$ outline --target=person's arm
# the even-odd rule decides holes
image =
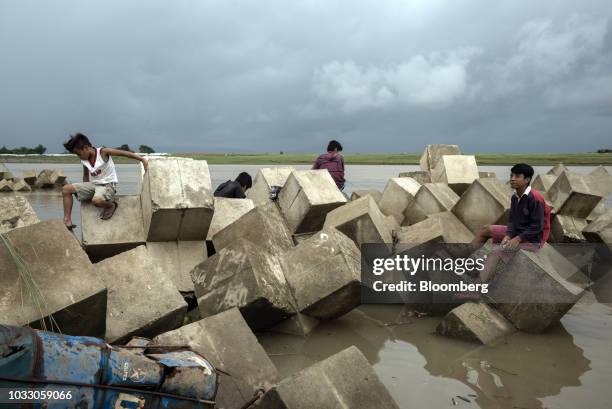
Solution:
[[[88,169],[84,166],[83,167],[83,182],[89,182],[89,173]]]
[[[148,161],[147,158],[136,154],[132,152],[111,148],[102,148],[101,151],[104,160],[107,161],[109,156],[119,156],[128,158],[133,159],[142,163],[145,171],[147,170]]]
[[[526,241],[528,236],[536,236],[543,231],[544,225],[544,208],[543,203],[539,201],[534,199],[530,207],[529,222],[528,228],[523,232],[519,235],[521,241]]]
[[[242,189],[242,188],[238,183],[233,189],[233,196],[234,198],[243,199],[247,197]]]

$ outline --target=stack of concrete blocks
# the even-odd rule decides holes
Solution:
[[[381,198],[382,198],[382,192],[376,189],[365,189],[363,190],[356,190],[352,192],[351,197],[350,196],[351,201],[357,200],[368,195],[372,197],[377,204],[379,203]]]
[[[206,239],[208,241],[212,241],[214,236],[228,226],[255,207],[253,200],[249,199],[244,199],[222,198],[216,197],[218,198],[214,198],[214,213]]]
[[[327,213],[336,208],[346,203],[347,199],[338,188],[327,170],[306,170],[302,171],[292,171],[278,197],[278,204],[291,232],[296,234],[319,231],[323,226]]]
[[[457,202],[451,210],[457,217],[472,233],[476,234],[482,229],[484,225],[499,224],[507,225],[509,214],[510,204],[512,192],[511,188],[496,178],[482,178],[474,181]]]
[[[28,201],[25,197],[18,195],[13,196],[0,197],[0,233],[5,233],[14,229],[27,226],[38,223],[40,221],[38,217]]]
[[[44,319],[47,328],[65,333],[75,335],[104,336],[106,324],[107,290],[99,275],[76,239],[66,228],[61,220],[38,223],[12,230],[5,234],[6,240],[27,266],[28,273],[20,272],[15,260],[4,245],[0,243],[0,300],[0,323],[7,325],[29,325],[37,328],[41,327],[40,319]],[[53,326],[49,317],[53,315]],[[139,292],[132,293],[132,298]],[[124,272],[128,277],[130,272]]]
[[[420,159],[420,167],[423,172],[432,172],[436,167],[444,155],[462,155],[458,145],[431,144],[427,145]],[[433,181],[432,179],[428,183]]]
[[[431,176],[430,171],[426,170],[428,171],[419,171],[403,172],[399,173],[398,177],[408,177],[413,179],[420,183],[420,184],[431,183]]]
[[[421,186],[416,195],[415,199],[418,206],[428,215],[436,213],[450,211],[455,205],[459,199],[459,197],[447,184],[441,183],[428,183]]]
[[[270,193],[273,186],[277,186],[283,188],[289,176],[295,169],[292,167],[276,167],[274,168],[264,168],[260,169],[254,179],[252,187],[248,189],[246,195],[248,199],[251,199],[256,206],[266,204],[270,202]]]
[[[438,334],[450,337],[462,339],[483,344],[488,344],[514,333],[516,330],[510,322],[502,315],[498,311],[483,303],[473,303],[469,302],[461,305],[450,311],[436,328]]]
[[[125,343],[133,336],[152,337],[166,331],[172,330],[180,326],[187,310],[187,305],[172,281],[152,260],[146,246],[140,246],[99,262],[94,265],[97,275],[104,283],[108,289],[108,302],[105,339],[111,343]]]
[[[379,202],[379,208],[385,215],[394,217],[397,223],[401,225],[408,225],[416,223],[423,220],[427,217],[425,213],[416,203],[415,197],[422,184],[411,178],[403,177],[401,178],[393,178],[388,181],[383,191],[382,197]]]
[[[219,369],[219,388],[215,399],[217,407],[224,408],[240,408],[255,395],[259,389],[268,390],[278,381],[278,373],[276,368],[241,315],[238,309],[233,308],[166,333],[161,334],[154,338],[148,346],[160,346],[167,347],[187,345],[190,349],[203,356],[212,363],[214,367]]]
[[[354,345],[285,379],[267,391],[254,407],[258,409],[294,409],[317,408],[386,409],[399,409],[397,405],[363,354]]]
[[[193,296],[194,288],[190,273],[196,266],[207,259],[207,253],[204,241],[176,241],[174,242],[147,242],[146,244],[149,255],[153,263],[159,267],[171,280],[180,293],[185,297]]]

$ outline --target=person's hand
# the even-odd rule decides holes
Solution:
[[[515,236],[515,237],[507,241],[506,246],[505,244],[505,249],[509,251],[513,251],[518,249],[521,242],[520,238],[519,236]]]
[[[143,157],[141,162],[143,166],[145,173],[147,172],[148,168],[148,159]]]
[[[501,242],[501,246],[504,247],[505,247],[508,242],[510,239],[510,237],[508,236],[504,236]]]

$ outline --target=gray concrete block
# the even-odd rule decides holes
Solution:
[[[12,190],[16,192],[31,192],[32,189],[29,184],[28,184],[23,180],[17,180],[13,183]]]
[[[431,175],[431,179],[433,183],[439,182],[448,184],[450,188],[454,190],[458,195],[462,195],[465,190],[476,180],[479,178],[478,169],[476,162],[475,157],[470,155],[443,155],[436,166],[432,171]]]
[[[217,368],[223,371],[219,375],[219,389],[215,400],[218,407],[232,409],[241,407],[260,389],[268,390],[278,379],[278,371],[255,336],[250,329],[238,310],[235,308],[228,310],[155,337],[150,345],[176,346],[187,345],[195,352],[205,357]]]
[[[207,240],[212,240],[214,235],[238,219],[243,215],[255,207],[253,200],[249,199],[237,199],[216,197],[214,200],[214,212],[209,230],[208,229]]]
[[[605,167],[601,166],[597,166],[597,167],[586,176],[587,183],[593,191],[605,198],[611,194],[612,194],[612,176],[608,172]]]
[[[287,222],[287,225],[292,233],[302,233],[318,231],[323,225],[328,212],[346,203],[347,199],[338,188],[327,170],[305,170],[292,172],[279,195],[278,201],[281,211]]]
[[[581,231],[588,225],[587,220],[559,214],[553,217],[551,223],[551,228],[549,242],[558,243],[576,243],[585,242],[586,240]]]
[[[67,230],[61,220],[47,221],[16,229],[6,233],[6,237],[14,249],[29,268],[32,278],[41,293],[31,292],[29,286],[24,287],[14,260],[0,241],[0,297],[0,323],[7,325],[29,325],[40,329],[39,319],[44,316],[47,328],[52,328],[48,318],[51,313],[63,333],[74,335],[103,336],[105,329],[107,297],[106,288],[76,238]],[[34,300],[39,300],[40,306]]]
[[[411,178],[404,177],[389,179],[383,191],[382,196],[378,204],[382,213],[388,216],[393,216],[400,225],[404,222],[406,209],[414,209],[415,216],[409,222],[414,223],[424,219],[426,216],[424,213],[419,211],[418,206],[415,206],[415,197],[422,184]]]
[[[582,233],[589,242],[600,243],[607,243],[609,247],[612,246],[612,209],[606,209],[604,213],[583,229]]]
[[[0,180],[0,192],[13,192],[13,182],[10,180]]]
[[[398,177],[407,177],[412,178],[421,184],[430,183],[431,183],[431,173],[428,171],[412,171],[410,172],[403,172],[399,173]]]
[[[309,409],[313,408],[328,409],[336,408],[365,409],[395,409],[399,408],[386,388],[382,383],[364,355],[354,345],[285,379],[268,391],[254,407],[258,409]]]
[[[127,343],[132,336],[140,336],[150,338],[166,331],[172,330],[180,326],[187,310],[187,305],[170,278],[165,275],[152,261],[146,246],[139,246],[135,248],[94,264],[95,270],[108,289],[108,303],[106,323],[106,341],[113,343]]]
[[[55,187],[57,182],[60,175],[59,171],[50,169],[43,169],[39,174],[36,181],[36,186],[40,188],[51,188]],[[64,178],[65,181],[65,175]]]
[[[415,197],[416,202],[423,211],[428,215],[441,212],[450,211],[459,200],[459,196],[445,183],[429,183],[421,186]]]
[[[568,171],[569,173],[569,169],[562,163],[558,163],[558,164],[551,168],[547,173],[549,175],[553,175],[558,176],[565,171]]]
[[[178,242],[147,242],[146,245],[153,263],[158,266],[165,275],[170,278],[179,291],[183,293],[193,292],[194,288],[190,273],[196,266],[207,259],[206,245],[204,241],[182,241]]]
[[[588,177],[567,172],[563,172],[558,177],[549,190],[548,195],[553,207],[554,213],[566,215],[581,218],[587,218],[602,199],[602,195],[593,188],[589,183]]]
[[[507,320],[497,311],[486,304],[480,303],[465,303],[455,308],[449,312],[436,328],[436,332],[441,335],[476,342],[483,344],[489,344],[516,331],[512,324]]]
[[[327,228],[282,254],[280,259],[286,279],[297,304],[297,310],[307,315],[321,320],[337,318],[361,304],[361,272],[360,268],[361,256],[359,250],[352,240],[334,228]]]
[[[352,201],[357,200],[367,195],[370,195],[378,205],[383,193],[378,190],[374,189],[365,189],[363,190],[356,190],[352,192],[350,199]]]
[[[83,248],[94,262],[113,256],[136,247],[145,243],[145,237],[140,196],[116,196],[118,206],[113,217],[107,220],[100,220],[101,209],[96,207],[89,202],[81,202],[81,227]]]
[[[477,179],[465,192],[453,208],[452,211],[462,223],[468,227],[474,234],[481,230],[484,225],[491,224],[507,224],[512,193],[512,189],[498,179],[491,178]]]
[[[37,175],[35,170],[27,170],[23,172],[23,179],[28,185],[33,186],[35,185],[37,179]]]
[[[462,155],[458,145],[431,144],[427,145],[420,159],[420,166],[422,171],[430,172],[435,168],[444,155]]]
[[[40,220],[28,201],[24,196],[18,195],[9,195],[0,197],[0,233],[5,233],[14,229],[31,225],[39,222]]]
[[[592,222],[600,216],[605,213],[606,210],[605,205],[605,200],[607,199],[602,198],[598,204],[597,204],[593,210],[586,218],[587,222],[590,223]]]
[[[244,239],[239,239],[221,250],[194,268],[191,273],[199,308],[203,317],[207,317],[232,308],[238,307],[251,328],[255,330],[269,328],[292,315],[296,312],[290,292],[277,255],[264,250],[256,244]]]
[[[536,189],[538,191],[543,194],[546,194],[557,178],[557,175],[551,174],[538,174],[535,178],[531,184],[532,188]]]
[[[425,220],[411,226],[403,227],[397,234],[398,243],[405,245],[418,245],[426,243],[469,243],[474,239],[474,235],[452,212],[442,212],[431,215]]]
[[[141,190],[141,197],[146,241],[172,241],[181,240],[190,241],[205,240],[211,222],[214,206],[209,169],[206,161],[194,160],[179,158],[168,158],[164,159],[150,159],[147,171],[144,175]]]
[[[263,168],[259,170],[253,181],[253,184],[251,188],[246,191],[246,196],[253,201],[255,205],[263,205],[271,202],[269,196],[272,186],[278,186],[283,188],[291,172],[295,171],[294,167],[275,167],[273,168]]]

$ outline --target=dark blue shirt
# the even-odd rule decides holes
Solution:
[[[227,180],[229,181],[224,182],[215,190],[214,195],[215,197],[234,198],[246,198],[245,194],[239,182],[235,181]]]
[[[539,243],[542,241],[545,222],[545,203],[537,198],[529,188],[529,191],[519,199],[516,193],[512,195],[507,232],[508,237],[513,238],[518,235],[522,242]]]

